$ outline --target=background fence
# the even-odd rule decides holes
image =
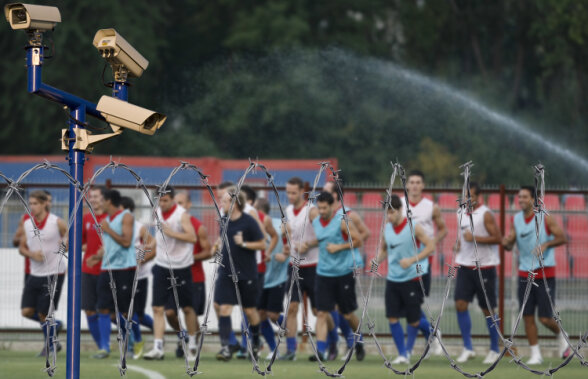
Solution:
[[[555,249],[557,278],[556,301],[566,330],[574,337],[588,329],[588,253],[588,211],[586,207],[586,191],[559,190],[546,192],[545,203],[547,209],[564,229],[569,239],[568,244]],[[24,260],[11,245],[13,234],[25,209],[13,196],[0,215],[0,254],[3,263],[0,267],[0,329],[39,328],[36,324],[20,317],[20,299],[24,278]],[[457,232],[456,202],[459,189],[437,188],[426,191],[426,197],[434,200],[439,206],[448,229],[448,235],[437,247],[432,268],[433,279],[431,295],[426,301],[435,316],[440,309],[446,280],[447,268],[446,264],[450,263]],[[344,199],[346,205],[362,215],[372,234],[365,246],[361,249],[366,263],[375,255],[382,214],[380,202],[383,198],[384,188],[360,188],[347,186]],[[500,271],[504,270],[499,283],[499,301],[505,333],[510,333],[512,322],[518,313],[518,303],[516,294],[518,277],[516,252],[505,252]],[[516,196],[517,190],[483,189],[483,200],[495,213],[495,217],[502,230],[508,232],[512,223],[512,217],[518,210]],[[182,183],[175,188],[190,190],[193,206],[190,212],[201,220],[207,228],[211,237],[215,239],[219,232],[215,213],[207,194],[202,187]],[[385,279],[378,278],[373,289],[369,313],[376,322],[377,332],[388,334],[388,324],[385,318],[384,297]],[[52,212],[66,219],[68,210],[67,189],[64,185],[52,183],[24,185],[25,198],[29,191],[39,188],[48,188],[54,197]],[[150,223],[150,209],[142,192],[133,185],[108,181],[107,185],[117,188],[125,195],[133,197],[137,205],[136,215],[139,220]],[[446,337],[460,335],[451,296],[440,327]],[[483,315],[476,305],[471,306],[474,335],[487,335],[487,330]],[[272,205],[272,216],[278,216],[277,202],[267,187],[259,186],[259,180],[252,180],[262,197],[268,197]],[[64,284],[58,318],[66,319],[66,288]],[[213,264],[205,264],[208,294],[210,290]],[[548,330],[539,325],[540,335],[552,336]],[[280,188],[281,204],[288,204],[284,191]],[[520,325],[517,335],[524,335],[524,327]],[[233,317],[234,327],[238,327],[239,317]],[[214,317],[210,328],[216,329],[216,321]],[[361,280],[368,282],[369,276],[363,275]]]

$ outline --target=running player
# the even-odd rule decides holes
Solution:
[[[355,280],[353,272],[354,263],[352,251],[349,247],[348,239],[351,238],[354,246],[359,246],[361,242],[354,224],[347,225],[337,213],[333,196],[327,192],[322,192],[316,199],[319,217],[314,219],[312,225],[315,232],[316,239],[307,243],[308,247],[319,246],[319,257],[316,269],[315,296],[317,315],[316,330],[318,355],[321,361],[327,360],[326,351],[327,347],[327,333],[337,333],[331,313],[337,308],[355,331],[360,323],[354,312],[357,308],[357,302],[355,290]],[[356,346],[356,354],[363,355],[363,344],[359,343]],[[315,360],[316,356],[310,356],[310,361]],[[349,226],[350,236],[346,234]]]
[[[142,357],[144,348],[140,327],[142,325],[153,330],[153,320],[145,311],[147,299],[148,283],[148,277],[152,269],[154,263],[153,259],[155,256],[155,240],[148,230],[147,227],[135,218],[133,236],[134,234],[134,245],[137,252],[141,250],[145,252],[143,260],[139,262],[139,254],[137,254],[137,286],[135,294],[132,320],[133,342],[134,342],[133,351],[133,359],[137,360]],[[132,198],[124,196],[120,199],[122,208],[132,213],[135,211],[135,204]]]
[[[84,214],[82,223],[82,250],[85,252],[82,260],[82,290],[81,307],[85,312],[89,330],[99,350],[100,348],[100,330],[99,317],[97,313],[98,285],[98,280],[101,270],[101,265],[99,261],[91,266],[93,267],[88,266],[88,261],[91,257],[96,255],[102,246],[102,242],[96,230],[96,221],[98,225],[108,216],[103,210],[103,189],[98,187],[94,187],[89,190],[89,195],[88,200],[96,218],[93,217],[91,211]]]
[[[184,208],[176,204],[174,200],[175,193],[173,187],[167,187],[159,200],[159,206],[157,210],[158,219],[162,222],[162,233],[158,231],[156,235],[156,249],[155,264],[152,270],[153,276],[153,296],[152,303],[154,323],[154,346],[152,350],[144,355],[144,359],[151,360],[160,360],[164,358],[163,339],[165,328],[165,320],[164,311],[176,307],[173,290],[170,286],[170,268],[173,269],[173,275],[178,284],[177,291],[179,304],[184,314],[188,334],[190,355],[194,355],[196,351],[196,314],[193,307],[192,285],[193,281],[191,267],[194,261],[193,255],[194,245],[197,241],[197,237],[189,215]],[[178,338],[182,338],[178,325],[176,325],[175,331],[178,332]]]
[[[218,360],[229,361],[233,355],[229,348],[231,324],[230,316],[234,305],[239,304],[232,276],[229,254],[229,250],[237,275],[237,284],[244,312],[249,322],[253,343],[253,356],[257,359],[260,344],[259,335],[259,315],[256,307],[257,297],[257,265],[255,257],[255,250],[262,250],[266,248],[265,239],[257,221],[244,212],[246,201],[244,193],[240,192],[231,213],[229,213],[233,197],[236,191],[236,187],[228,187],[220,201],[225,215],[228,219],[227,236],[229,247],[222,243],[222,258],[223,266],[219,266],[219,274],[215,286],[214,301],[218,305],[219,333],[222,348],[216,356]],[[217,251],[219,247],[217,243],[213,250]]]
[[[206,227],[195,216],[190,216],[190,220],[197,235],[197,241],[194,245],[193,252],[194,262],[192,266],[192,284],[193,306],[197,316],[203,315],[206,301],[205,288],[205,276],[202,264],[203,261],[211,258],[212,252]],[[192,206],[189,194],[186,190],[176,194],[174,198],[177,204],[181,206],[189,212]],[[173,326],[176,325],[179,329],[179,322],[177,318],[177,314],[175,307],[166,310],[166,317],[169,324]],[[176,357],[180,358],[183,357],[183,351],[181,341],[178,341],[178,345],[176,349]],[[200,331],[200,325],[196,316],[196,331]]]
[[[122,316],[121,321],[121,327],[124,331],[128,309],[130,304],[136,267],[136,252],[134,242],[134,217],[129,211],[121,209],[121,195],[117,190],[107,189],[103,191],[103,211],[108,217],[104,218],[101,223],[103,245],[96,254],[87,259],[87,264],[91,268],[101,262],[101,271],[98,281],[98,296],[97,300],[98,318],[100,330],[100,350],[92,357],[96,359],[103,359],[108,357],[110,353],[111,320],[116,320],[117,315],[113,296],[111,289],[111,272],[116,288],[116,299],[118,310]]]
[[[471,337],[471,329],[472,325],[468,307],[469,303],[477,296],[478,304],[485,316],[490,338],[490,349],[482,363],[487,364],[493,363],[499,356],[499,335],[490,316],[497,303],[496,297],[497,283],[496,267],[500,262],[497,244],[501,243],[502,237],[491,210],[486,206],[481,204],[480,186],[476,183],[471,181],[470,186],[471,199],[474,207],[472,215],[475,235],[470,232],[470,218],[468,214],[462,215],[460,227],[462,231],[455,262],[460,266],[457,276],[454,297],[457,314],[457,319],[463,340],[464,348],[456,362],[462,363],[476,356],[473,347]],[[480,271],[477,270],[474,240],[476,244],[479,260]],[[490,304],[485,303],[484,288],[487,296]],[[480,283],[479,272],[481,272],[484,283]]]
[[[428,338],[430,326],[425,318],[426,325],[422,325],[421,314],[421,305],[424,299],[423,292],[420,287],[419,278],[427,270],[428,262],[427,257],[434,252],[435,247],[434,242],[426,233],[424,228],[419,223],[414,223],[414,231],[419,253],[415,256],[411,231],[403,210],[400,198],[396,195],[392,195],[390,206],[387,211],[387,220],[384,237],[377,260],[378,264],[387,258],[388,270],[385,293],[386,315],[389,321],[390,330],[398,351],[398,356],[391,364],[406,364],[410,363],[410,357],[419,329],[424,328],[426,338]],[[407,339],[405,344],[403,328],[399,321],[400,317],[406,317],[407,323]],[[417,270],[418,262],[421,271]]]
[[[264,279],[263,288],[258,302],[258,306],[261,322],[261,332],[266,340],[270,349],[267,359],[270,359],[272,353],[276,346],[274,331],[271,322],[282,324],[280,313],[283,311],[283,303],[288,273],[289,254],[284,251],[284,246],[282,237],[280,232],[279,238],[275,238],[276,244],[272,238],[268,242],[268,253],[265,257],[265,263],[266,267]],[[270,209],[270,205],[267,199],[260,198],[256,200],[255,207],[260,213],[260,217],[263,221],[269,236],[271,236],[270,229],[278,236],[276,230],[282,230],[281,219],[275,219],[269,216]]]
[[[537,311],[540,322],[557,336],[559,357],[566,358],[569,354],[569,348],[564,336],[554,318],[548,295],[549,294],[555,303],[556,286],[555,271],[555,257],[554,248],[568,242],[565,234],[552,215],[545,215],[539,227],[541,250],[536,245],[537,239],[536,235],[534,214],[535,188],[531,186],[522,186],[518,194],[518,200],[521,211],[514,216],[513,225],[508,236],[503,239],[503,246],[510,251],[516,242],[519,253],[519,281],[518,290],[519,306],[522,307],[529,272],[533,272],[536,285],[531,287],[528,299],[523,310],[523,317],[525,325],[525,330],[531,351],[531,356],[526,365],[538,365],[543,361],[538,342],[538,332],[535,320],[535,312]],[[540,269],[538,257],[542,251],[544,270]]]
[[[22,316],[40,323],[45,337],[53,338],[55,330],[48,331],[49,327],[45,322],[50,306],[50,298],[48,292],[48,283],[53,280],[54,275],[58,274],[55,288],[54,307],[57,309],[65,274],[65,259],[56,253],[59,249],[67,230],[67,225],[62,219],[47,211],[48,197],[44,191],[37,190],[30,193],[29,198],[29,208],[34,220],[28,218],[23,224],[23,233],[19,242],[19,253],[31,260],[29,277],[27,278],[21,301],[21,310]],[[41,236],[37,237],[34,229],[33,221],[40,232]],[[49,347],[53,349],[53,342]]]
[[[370,231],[363,221],[358,212],[353,212],[351,208],[346,205],[345,209],[350,221],[353,223],[357,230],[362,244],[364,244],[370,236]],[[333,319],[338,328],[340,328],[346,340],[347,350],[352,348],[354,341],[354,332],[350,327],[348,323],[337,310],[332,313]],[[337,210],[337,214],[342,217],[343,213],[339,191],[343,194],[343,187],[341,184],[338,191],[334,182],[328,182],[323,186],[323,191],[329,192],[335,199],[334,205]],[[337,354],[337,343],[338,335],[335,333],[332,337],[337,338],[333,341],[329,337],[329,360],[334,360]],[[358,269],[364,268],[364,260],[361,253],[357,247],[359,246],[353,246],[356,248],[354,254],[355,263]],[[366,350],[360,349],[361,353],[357,355],[357,359],[361,361],[365,357],[361,354]],[[347,353],[340,359],[345,360]]]
[[[316,240],[314,229],[311,222],[318,217],[318,211],[313,204],[309,209],[304,197],[304,184],[301,178],[291,177],[285,186],[289,204],[286,211],[289,232],[293,246],[291,256],[295,259],[300,259],[300,266],[299,275],[301,279],[299,283],[301,292],[309,298],[313,314],[316,314],[315,301],[315,288],[316,268],[319,255],[319,251],[317,246],[312,247],[308,245],[309,241]],[[287,351],[281,360],[296,360],[297,338],[297,321],[300,302],[304,299],[299,298],[298,289],[296,285],[292,291],[291,301],[287,316]],[[291,283],[292,268],[290,266],[288,283]],[[288,293],[288,287],[285,292]]]
[[[423,196],[423,191],[425,187],[425,177],[423,172],[419,170],[414,170],[409,172],[407,179],[407,189],[412,218],[413,221],[421,226],[429,238],[433,240],[435,247],[446,237],[448,232],[439,207],[430,200]],[[429,297],[431,285],[431,271],[434,257],[434,253],[428,256],[428,266],[422,263],[422,267],[428,267],[427,271],[422,275],[422,279],[425,291],[425,296]],[[434,355],[441,355],[443,351],[439,341],[435,338],[432,342],[430,350]],[[420,329],[424,336],[429,336],[430,330],[424,330],[422,326],[427,325],[428,321],[423,311],[421,317],[421,325]],[[407,216],[407,210],[405,209],[405,200],[402,196],[401,201],[403,209],[403,213]],[[437,230],[435,234],[435,226]]]

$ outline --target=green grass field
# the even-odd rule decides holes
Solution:
[[[2,350],[0,354],[0,378],[45,378],[49,377],[41,370],[45,361],[34,357],[35,352],[18,352]],[[259,376],[252,372],[250,362],[236,359],[229,362],[219,362],[215,360],[213,354],[207,353],[203,357],[200,369],[206,378],[255,378]],[[307,354],[300,356],[299,361],[289,362],[278,361],[274,366],[274,378],[305,378],[309,377],[320,378],[327,377],[317,371],[317,364],[307,361]],[[117,368],[118,360],[115,356],[101,361],[90,359],[91,352],[82,352],[81,373],[81,378],[120,378]],[[375,378],[390,376],[394,377],[393,373],[382,366],[382,362],[376,356],[370,355],[363,362],[351,361],[344,373],[345,378]],[[138,367],[156,372],[166,378],[178,378],[187,377],[184,372],[183,361],[173,358],[173,354],[168,354],[165,361],[151,362],[142,360],[129,362],[129,367]],[[424,362],[417,370],[414,377],[442,379],[449,378],[463,378],[463,376],[452,369],[444,358],[434,357]],[[489,374],[487,378],[538,378],[539,376],[529,373],[504,359],[494,371]],[[560,378],[588,378],[588,368],[579,365],[577,358],[554,375]],[[481,364],[482,358],[478,358],[467,363],[464,367],[471,372],[479,372],[485,367]],[[65,355],[60,353],[58,363],[58,370],[55,377],[60,378],[65,377]],[[139,378],[148,378],[148,376],[129,369],[126,377],[130,379]],[[554,367],[560,360],[547,361],[542,368],[548,368],[550,364]],[[334,369],[339,366],[331,362],[328,367]]]

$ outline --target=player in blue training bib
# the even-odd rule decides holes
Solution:
[[[527,301],[523,310],[523,317],[525,325],[525,330],[531,350],[531,356],[526,365],[537,365],[543,362],[538,342],[538,333],[535,318],[536,309],[541,323],[557,335],[559,356],[566,359],[571,351],[557,323],[553,318],[553,311],[549,301],[548,292],[555,303],[555,257],[554,248],[567,242],[565,233],[552,216],[546,215],[540,217],[539,232],[539,240],[543,257],[543,263],[544,269],[540,269],[535,217],[533,206],[535,198],[535,188],[530,186],[522,186],[518,194],[518,200],[521,211],[514,216],[513,225],[509,234],[503,240],[503,246],[510,251],[516,242],[519,253],[519,281],[518,290],[519,306],[522,306],[527,285],[528,272],[534,272],[536,286],[532,286]]]
[[[349,238],[351,238],[355,247],[361,243],[356,229],[353,224],[349,225],[350,236],[346,235],[347,227],[336,213],[333,196],[327,192],[322,192],[317,198],[317,206],[320,217],[315,218],[312,223],[316,237],[310,244],[319,246],[319,255],[315,285],[315,297],[317,312],[316,334],[317,338],[317,349],[322,361],[327,360],[326,352],[327,346],[327,333],[337,333],[331,312],[335,312],[336,306],[355,331],[360,321],[354,313],[357,308],[357,303],[355,289],[355,279],[353,273],[354,262],[352,252],[349,246]],[[356,344],[356,354],[363,355],[363,344]],[[316,358],[311,356],[310,361]],[[332,326],[330,331],[328,326]]]
[[[389,321],[390,330],[398,351],[398,357],[391,363],[396,364],[408,364],[412,350],[419,330],[431,331],[427,319],[421,320],[421,305],[423,301],[423,293],[418,278],[428,270],[428,256],[433,253],[435,248],[434,241],[427,236],[423,228],[417,224],[413,225],[417,244],[418,254],[415,253],[410,227],[402,209],[400,198],[396,195],[391,196],[391,206],[388,210],[384,238],[376,260],[379,264],[386,259],[388,271],[385,290],[386,316]],[[402,316],[407,318],[407,340],[405,345],[404,332],[399,320]],[[424,337],[429,338],[428,333]]]

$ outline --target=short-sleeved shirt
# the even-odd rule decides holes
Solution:
[[[243,213],[238,219],[229,221],[227,233],[231,254],[239,280],[253,280],[257,279],[258,274],[257,270],[256,251],[241,247],[235,244],[234,237],[238,232],[242,232],[244,242],[254,242],[264,239],[263,234],[256,220],[247,214]],[[223,245],[222,256],[222,262],[225,267],[220,267],[219,275],[231,275],[231,271],[227,247]]]
[[[83,216],[82,235],[82,243],[87,245],[82,262],[82,272],[94,275],[99,275],[101,271],[101,263],[97,263],[92,267],[87,267],[86,261],[88,258],[96,254],[102,245],[102,242],[95,227],[96,223],[91,213],[87,213]],[[99,223],[107,217],[106,213],[96,215],[96,219]]]

